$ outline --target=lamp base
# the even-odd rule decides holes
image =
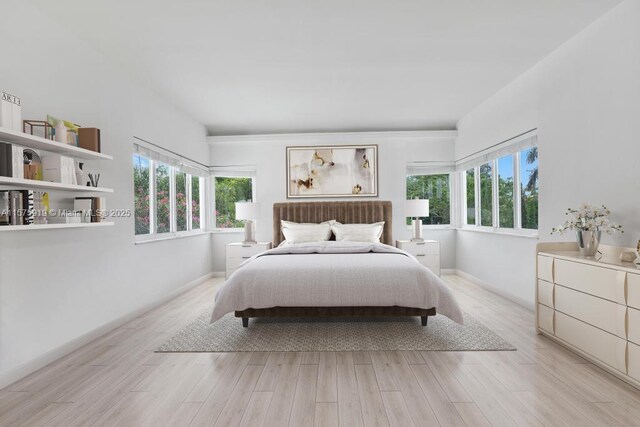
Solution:
[[[255,223],[249,220],[245,222],[245,226],[244,228],[245,234],[244,241],[241,243],[244,245],[255,245],[257,242],[255,238]]]
[[[420,219],[415,219],[412,221],[413,229],[413,234],[411,240],[413,242],[423,242],[424,240],[422,236],[422,220]]]

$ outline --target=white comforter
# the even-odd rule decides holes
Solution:
[[[217,293],[212,318],[212,323],[230,312],[252,308],[258,309],[280,306],[302,307],[355,306],[399,306],[429,309],[435,307],[437,313],[442,314],[459,323],[463,323],[462,312],[451,292],[442,280],[407,253],[389,245],[366,243],[329,241],[318,243],[305,243],[271,249],[248,259],[233,273]]]

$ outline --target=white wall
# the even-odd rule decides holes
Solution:
[[[378,144],[378,181],[379,199],[393,201],[393,230],[395,239],[410,238],[411,233],[405,225],[402,211],[405,198],[405,181],[407,162],[414,161],[452,162],[454,153],[453,143],[456,132],[381,132],[377,133],[311,134],[301,134],[236,137],[222,137],[208,138],[212,141],[210,164],[215,166],[234,165],[254,165],[257,169],[257,200],[263,204],[262,217],[256,222],[258,239],[264,241],[272,241],[272,212],[270,208],[273,203],[286,201],[286,146],[306,145],[361,144]],[[448,269],[455,268],[455,229],[433,230],[425,228],[424,237],[440,240],[442,253],[442,268]],[[224,245],[229,242],[241,241],[244,235],[220,233],[213,236],[214,271],[224,271],[224,258],[217,254],[224,254]]]
[[[110,228],[16,232],[3,232],[0,236],[0,385],[35,366],[62,346],[104,325],[154,302],[212,271],[210,234],[135,246],[133,218],[116,219],[116,225]],[[208,162],[209,153],[204,127],[171,107],[169,103],[143,87],[130,81],[101,56],[34,8],[20,1],[5,1],[0,4],[0,37],[3,41],[0,88],[22,98],[24,119],[43,119],[47,113],[85,125],[101,127],[103,151],[114,156],[114,162],[102,161],[94,167],[101,172],[101,186],[114,188],[116,193],[107,196],[108,208],[132,208],[132,136],[138,136],[204,163]]]
[[[607,205],[613,211],[613,220],[624,225],[625,235],[617,237],[605,237],[604,243],[620,246],[634,246],[640,236],[640,221],[638,196],[640,189],[638,170],[640,155],[637,126],[640,112],[640,4],[637,0],[626,0],[555,51],[546,58],[458,122],[459,136],[456,142],[456,160],[532,128],[538,128],[540,176],[539,227],[540,240],[571,240],[573,236],[549,236],[552,227],[563,222],[566,208],[585,202]],[[459,231],[457,245],[457,264],[459,269],[497,287],[499,291],[534,306],[535,240]]]

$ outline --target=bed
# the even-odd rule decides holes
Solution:
[[[429,317],[440,313],[462,324],[462,314],[454,297],[442,280],[408,254],[394,247],[392,232],[392,204],[387,201],[365,201],[333,202],[301,202],[277,203],[273,205],[273,249],[259,254],[244,262],[229,278],[218,292],[212,316],[212,323],[231,311],[242,320],[243,326],[248,327],[250,318],[265,317],[387,317],[418,316],[425,327]],[[282,247],[278,247],[284,239],[281,229],[281,220],[303,223],[319,223],[333,219],[344,224],[368,224],[384,221],[385,225],[379,243],[339,242],[313,242]]]

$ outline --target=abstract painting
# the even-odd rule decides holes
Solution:
[[[377,182],[377,145],[339,145],[337,146],[321,146],[287,147],[287,198],[357,197],[374,197],[378,195]]]

